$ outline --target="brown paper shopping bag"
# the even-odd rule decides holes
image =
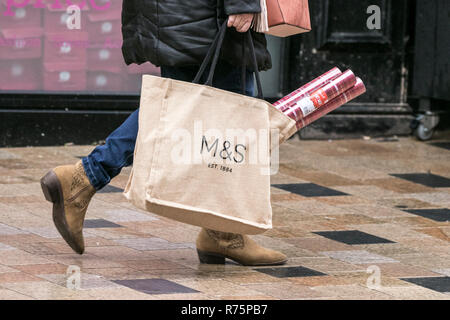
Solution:
[[[291,136],[296,130],[294,121],[287,117],[264,100],[230,92],[211,87],[214,70],[227,27],[225,22],[208,53],[194,82],[198,80],[214,54],[206,86],[148,75],[143,76],[139,120],[139,130],[136,145],[132,171],[124,195],[137,207],[159,215],[190,224],[220,231],[249,234],[257,234],[271,228],[270,177],[267,173],[269,165],[270,149]],[[247,40],[250,44],[250,50],[256,63],[251,37],[248,32]],[[270,139],[276,128],[279,135],[276,141]],[[259,92],[261,96],[261,84],[257,76]]]

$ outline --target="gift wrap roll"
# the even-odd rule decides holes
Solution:
[[[298,101],[287,110],[284,111],[284,114],[297,121],[305,117],[346,91],[353,87],[356,83],[356,77],[351,70],[347,70],[335,79],[329,82],[319,89]]]
[[[366,92],[366,88],[362,80],[357,77],[355,85],[351,88],[333,99],[307,116],[299,119],[297,122],[297,127],[299,130],[305,127],[319,119],[329,113],[335,110],[343,105],[348,102],[358,97]]]
[[[329,71],[305,85],[296,90],[274,103],[273,104],[276,108],[283,112],[285,111],[295,104],[303,98],[319,89],[343,73],[336,67]]]

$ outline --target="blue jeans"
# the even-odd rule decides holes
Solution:
[[[97,190],[101,189],[120,173],[122,168],[132,165],[135,145],[138,131],[138,109],[127,118],[124,123],[108,136],[104,145],[98,146],[86,157],[83,158],[82,161],[85,171],[93,187]],[[234,67],[225,62],[219,62],[215,71],[213,83],[214,87],[238,93],[241,93],[241,67]],[[185,67],[175,67],[161,66],[161,76],[178,80],[192,82],[198,71],[199,66]],[[253,72],[247,70],[246,79],[246,95],[250,96],[254,96],[254,91]],[[208,67],[200,82],[205,84],[209,68]]]

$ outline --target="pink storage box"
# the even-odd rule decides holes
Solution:
[[[89,34],[89,38],[91,43],[104,43],[109,40],[116,39],[122,39],[121,22],[121,11],[117,10],[95,11],[91,10],[91,11],[88,15],[88,24],[87,29]]]
[[[41,28],[15,28],[11,29],[0,29],[0,59],[13,60],[22,59],[41,58],[42,38],[43,32]]]
[[[109,3],[110,3],[109,7],[107,9],[101,10],[98,9],[93,6],[92,5],[90,1],[87,1],[88,4],[91,11],[92,12],[104,12],[114,10],[121,10],[123,1],[121,0],[95,0],[94,2],[98,8],[103,8]]]
[[[104,92],[119,92],[123,91],[124,83],[123,78],[120,72],[98,71],[89,71],[87,77],[87,91]]]
[[[124,77],[125,84],[123,88],[125,92],[130,93],[140,93],[141,88],[142,84],[142,75],[140,74],[125,74]]]
[[[141,65],[135,64],[125,65],[125,68],[128,74],[141,74],[139,75],[145,74],[149,74],[153,75],[160,76],[160,68],[155,66],[149,62],[145,62],[147,63],[139,64]]]
[[[44,63],[44,90],[53,91],[79,91],[86,90],[86,73],[85,64],[81,63],[71,62],[53,62],[49,63]]]
[[[44,62],[67,62],[72,61],[86,64],[87,58],[87,47],[89,46],[88,35],[86,32],[71,31],[71,32],[49,33],[45,34],[44,51]]]
[[[41,28],[41,20],[42,8],[35,8],[34,5],[37,0],[30,0],[26,6],[21,7],[20,8],[20,3],[24,1],[16,1],[19,5],[18,7],[13,7],[9,9],[13,14],[12,16],[3,14],[7,12],[7,0],[0,0],[0,29],[19,28],[34,28],[32,27]]]
[[[117,48],[109,48],[102,46],[91,48],[87,49],[88,69],[94,71],[99,71],[122,72],[124,63],[121,49]]]
[[[42,86],[42,65],[40,59],[24,59],[26,60],[4,61],[0,61],[0,90],[40,90]]]
[[[64,1],[60,1],[62,7],[57,9],[52,7],[53,1],[52,3],[48,3],[46,8],[43,10],[45,11],[44,18],[44,28],[45,32],[53,33],[58,32],[76,32],[80,30],[72,30],[67,27],[67,21],[68,15],[66,11],[68,4]],[[89,10],[89,8],[86,4],[81,10],[81,18],[80,16],[81,24],[81,30],[86,30],[87,22],[87,13]],[[75,4],[79,3],[81,4],[83,2],[77,1],[79,2],[71,1]]]
[[[147,62],[140,65],[134,64],[127,65],[126,66],[124,62],[124,67],[126,72],[124,76],[126,77],[126,84],[124,88],[125,91],[131,93],[136,93],[140,92],[141,88],[142,80],[142,74],[149,74],[157,76],[160,76],[160,68],[155,66],[149,62]]]

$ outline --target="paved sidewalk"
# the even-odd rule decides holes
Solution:
[[[195,239],[199,228],[179,223],[137,210],[121,194],[130,171],[126,169],[103,192],[96,195],[89,208],[85,229],[86,253],[81,256],[74,254],[57,233],[51,219],[51,204],[44,200],[39,183],[39,178],[54,166],[73,163],[91,151],[92,146],[43,147],[0,149],[0,299],[450,299],[450,142],[437,144],[419,142],[411,138],[329,141],[309,141],[289,140],[280,150],[280,172],[272,178],[273,220],[274,230],[252,237],[261,244],[283,252],[290,257],[288,265],[272,268],[246,268],[228,261],[226,265],[199,265],[195,249]]]

